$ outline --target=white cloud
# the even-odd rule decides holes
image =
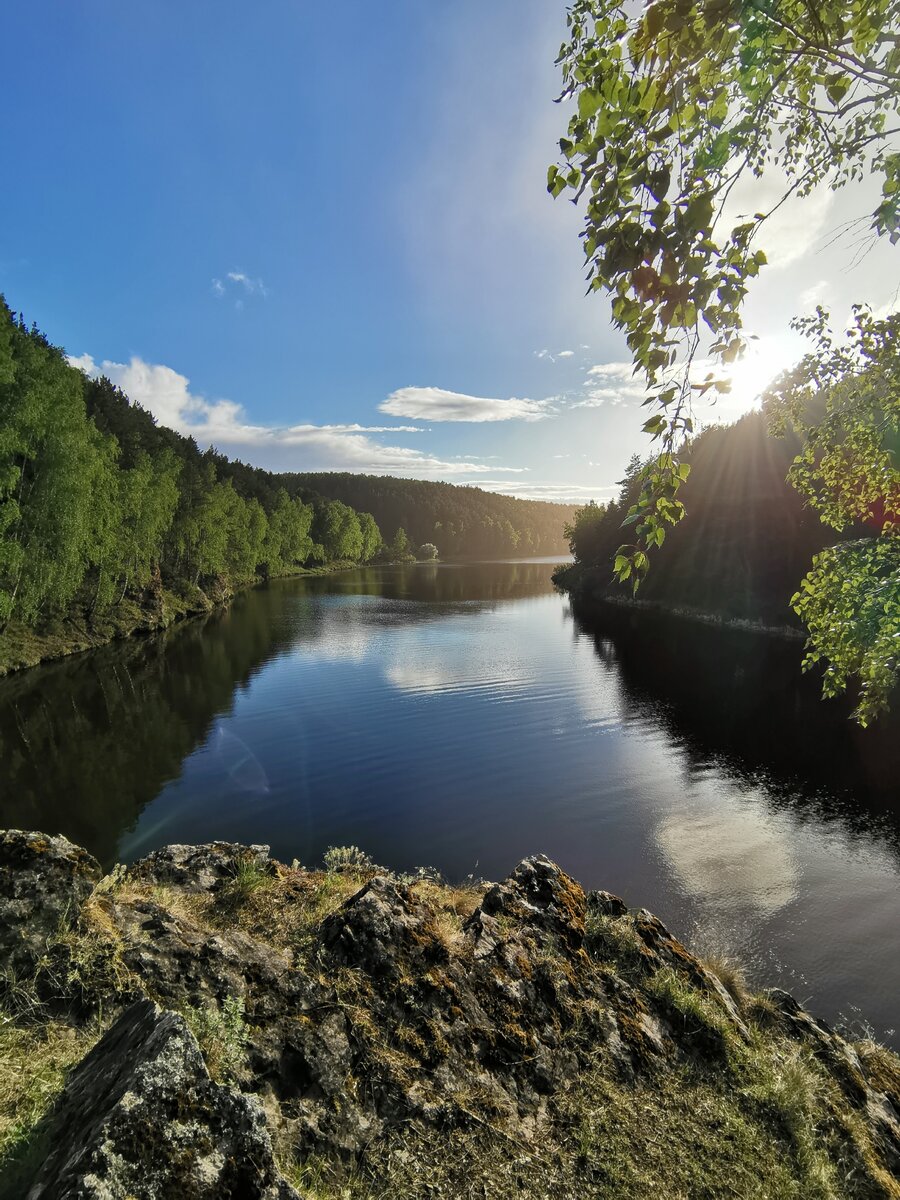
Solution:
[[[801,292],[799,298],[799,302],[802,309],[813,309],[825,299],[826,295],[830,289],[830,281],[823,279],[811,285]]]
[[[834,196],[827,184],[822,184],[805,197],[792,196],[765,220],[756,239],[760,247],[765,251],[770,269],[777,269],[794,263],[814,249],[827,232]],[[726,203],[722,216],[713,233],[721,240],[728,234],[733,226],[751,218],[755,213],[772,211],[791,185],[786,176],[776,168],[770,167],[764,177],[758,179],[748,174],[742,177]]]
[[[263,298],[268,297],[268,290],[262,278],[252,278],[244,272],[237,270],[232,270],[225,273],[224,278],[217,277],[212,280],[211,286],[213,294],[218,298],[222,298],[230,291],[237,289],[247,295],[257,295]],[[239,298],[235,302],[235,308],[243,308],[243,300]]]
[[[517,475],[525,468],[503,467],[480,460],[445,460],[416,449],[376,442],[368,434],[425,432],[418,426],[365,426],[357,424],[316,425],[308,423],[276,427],[249,423],[241,405],[226,399],[211,401],[190,392],[189,378],[163,364],[150,364],[135,356],[126,364],[106,360],[98,365],[90,355],[69,358],[70,363],[94,377],[105,375],[135,401],[151,412],[162,424],[194,437],[201,446],[212,445],[233,456],[275,469],[308,470],[345,470],[363,472],[409,474],[428,477],[476,475],[491,472]]]
[[[567,349],[559,351],[554,354],[545,348],[539,351],[533,351],[534,356],[539,359],[554,362],[558,359],[572,357],[575,352]]]
[[[574,351],[570,350],[562,350],[557,353],[556,358],[565,358],[574,356]]]
[[[479,479],[472,484],[485,491],[510,495],[520,499],[539,500],[561,503],[584,505],[590,500],[604,501],[614,495],[618,490],[617,485],[601,486],[587,486],[563,482],[537,483],[506,480],[487,480]]]
[[[476,423],[509,420],[537,421],[552,414],[551,400],[537,400],[513,398],[486,398],[461,394],[434,387],[405,387],[394,392],[379,405],[379,410],[391,415],[421,420]]]

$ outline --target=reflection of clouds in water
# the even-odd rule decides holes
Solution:
[[[797,897],[800,872],[795,858],[774,821],[753,807],[752,797],[744,797],[739,809],[720,795],[704,804],[667,815],[655,830],[656,840],[672,871],[692,898],[723,913],[741,910],[756,917],[770,917]]]
[[[420,627],[394,639],[387,650],[384,672],[386,680],[397,689],[413,694],[440,694],[454,692],[466,692],[492,695],[499,699],[511,693],[521,693],[536,682],[534,664],[508,646],[478,644],[474,654],[471,641],[461,635],[452,622],[448,627]]]
[[[244,741],[220,725],[217,729],[210,745],[210,753],[216,756],[218,767],[226,775],[229,790],[236,790],[259,795],[268,794],[270,790],[268,778],[265,771],[259,761]]]

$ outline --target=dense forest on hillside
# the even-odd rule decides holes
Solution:
[[[29,327],[0,299],[0,634],[11,624],[36,629],[52,619],[73,616],[94,622],[129,598],[144,609],[162,609],[166,596],[220,598],[244,583],[338,560],[365,564],[377,555],[398,561],[456,555],[485,556],[554,552],[564,548],[563,524],[574,515],[574,508],[491,495],[473,488],[367,476],[275,474],[200,448],[194,439],[157,424],[151,413],[132,401],[107,379],[92,380],[73,367],[36,327]]]
[[[338,501],[288,493],[271,474],[247,469],[156,423],[151,414],[132,402],[106,379],[88,380],[35,328],[28,328],[0,299],[0,632],[13,620],[29,627],[76,610],[92,618],[131,596],[148,605],[160,604],[163,589],[220,595],[259,576],[288,573],[299,566],[339,560],[369,561],[382,546],[380,531],[370,513],[358,513]]]
[[[371,512],[386,535],[398,527],[404,528],[414,544],[433,541],[442,557],[498,557],[514,554],[523,556],[559,553],[567,548],[562,527],[574,518],[575,506],[527,500],[486,492],[474,486],[347,473],[322,472],[280,476],[289,492],[309,490]]]
[[[837,539],[785,478],[800,445],[796,434],[773,438],[762,414],[754,411],[732,425],[710,427],[694,438],[681,456],[692,468],[681,492],[689,517],[671,530],[640,590],[640,598],[673,607],[690,607],[723,616],[801,626],[789,603],[816,552]],[[576,565],[557,574],[558,581],[580,594],[632,595],[631,585],[613,582],[615,553],[627,535],[621,524],[640,491],[640,460],[633,458],[616,501],[605,507],[591,504],[579,510],[567,529]]]

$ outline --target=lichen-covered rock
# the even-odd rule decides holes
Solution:
[[[0,964],[12,972],[26,971],[45,950],[48,942],[63,928],[77,919],[80,908],[102,874],[99,864],[91,855],[62,836],[48,836],[43,833],[9,830],[0,832]]]
[[[628,913],[627,906],[622,898],[610,892],[599,890],[594,890],[587,893],[586,899],[588,913],[592,915],[620,917]]]
[[[222,841],[196,846],[173,844],[153,852],[132,866],[129,872],[132,877],[152,884],[177,887],[188,892],[213,892],[234,881],[242,867],[250,866],[264,872],[274,872],[275,866],[269,859],[269,846],[261,845],[246,846]]]
[[[298,1194],[277,1172],[263,1108],[256,1099],[211,1081],[195,1040],[182,1018],[145,1000],[128,1008],[72,1074],[53,1114],[48,1139],[50,1153],[27,1200],[217,1200],[228,1196],[256,1200],[299,1200]]]
[[[401,880],[376,867],[317,873],[269,862],[266,848],[218,844],[160,850],[96,890],[67,937],[53,945],[71,955],[60,975],[96,976],[97,964],[113,963],[118,990],[95,982],[105,1019],[142,994],[73,1075],[53,1118],[52,1151],[32,1196],[49,1197],[286,1197],[294,1194],[276,1174],[262,1108],[277,1121],[280,1150],[337,1188],[362,1170],[403,1182],[396,1193],[456,1200],[461,1195],[607,1196],[618,1194],[605,1173],[602,1126],[617,1154],[657,1123],[666,1154],[684,1151],[665,1131],[669,1103],[678,1121],[695,1109],[678,1089],[694,1088],[699,1122],[690,1134],[727,1157],[758,1125],[762,1137],[746,1160],[752,1181],[758,1149],[777,1141],[775,1159],[793,1156],[779,1078],[786,1064],[816,1110],[816,1137],[865,1184],[852,1198],[896,1196],[885,1183],[900,1167],[900,1066],[885,1052],[852,1046],[781,992],[755,999],[733,993],[654,916],[602,891],[589,894],[544,855],[526,859],[501,883],[451,889],[433,879]],[[228,1050],[228,1074],[258,1101],[213,1083],[183,1019],[154,1005],[183,1012],[217,1075]],[[468,1178],[471,1155],[501,1159],[508,1146],[518,1165],[476,1184]],[[72,990],[63,987],[51,1012],[72,1023]],[[797,1179],[770,1194],[805,1195],[801,1166]],[[702,1116],[724,1110],[722,1141]],[[97,872],[94,865],[75,886],[83,900]],[[24,905],[19,925],[48,928]],[[51,840],[23,834],[6,838],[11,846]],[[621,1118],[629,1123],[627,1138],[609,1131]],[[422,1169],[394,1169],[422,1153]],[[746,1179],[734,1193],[755,1194]],[[651,1140],[634,1154],[656,1153]]]

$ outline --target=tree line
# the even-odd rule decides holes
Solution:
[[[691,517],[672,528],[641,588],[639,597],[671,607],[689,607],[725,617],[801,626],[789,602],[813,557],[829,541],[828,531],[787,480],[788,471],[801,445],[798,435],[790,430],[782,437],[771,436],[764,413],[751,412],[732,425],[707,427],[684,448],[681,459],[692,467],[681,492]],[[635,503],[641,487],[642,461],[635,455],[629,464],[616,499],[608,505],[589,504],[578,511],[566,530],[576,565],[557,574],[559,581],[580,595],[632,595],[631,583],[616,582],[614,572],[623,534],[622,523]]]
[[[220,592],[260,577],[282,574],[303,565],[342,560],[368,562],[382,549],[381,531],[372,516],[338,501],[284,488],[276,476],[233,462],[211,450],[201,451],[194,439],[157,425],[151,413],[129,399],[107,379],[92,380],[73,367],[36,327],[27,327],[0,296],[0,631],[13,619],[32,626],[49,617],[64,615],[79,603],[88,614],[100,613],[130,595],[213,587]]]
[[[434,543],[444,558],[473,557],[485,558],[556,554],[567,550],[562,526],[573,518],[577,506],[515,498],[511,496],[489,493],[473,486],[349,473],[325,472],[284,475],[280,477],[290,493],[307,489],[372,512],[382,529],[404,528],[413,544]]]

